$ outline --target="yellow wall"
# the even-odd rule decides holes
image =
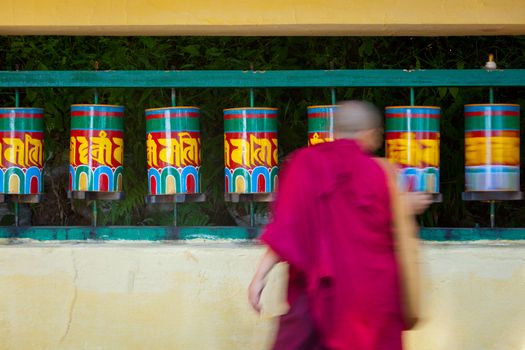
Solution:
[[[359,1],[341,0],[189,0],[16,0],[5,0],[0,2],[0,34],[54,34],[73,35],[77,34],[100,35],[233,35],[466,35],[525,34],[525,0],[493,0],[489,1],[471,0],[363,0]]]
[[[0,349],[4,350],[162,350],[169,349],[252,350],[267,349],[273,330],[272,317],[285,310],[283,302],[282,266],[272,276],[268,291],[264,296],[265,313],[260,318],[250,310],[246,300],[246,287],[262,249],[253,245],[228,242],[143,243],[35,243],[9,244],[6,240],[0,246]],[[426,320],[417,331],[412,332],[407,336],[408,350],[524,350],[525,344],[525,243],[493,243],[470,244],[426,244],[424,248],[425,265],[425,308]]]

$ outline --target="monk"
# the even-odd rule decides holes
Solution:
[[[348,101],[339,106],[334,125],[335,141],[301,149],[292,154],[282,169],[277,197],[273,210],[272,222],[266,227],[260,239],[268,247],[249,286],[249,301],[255,310],[260,311],[260,295],[265,286],[267,275],[274,265],[282,261],[289,264],[288,296],[289,312],[280,318],[279,328],[273,349],[278,350],[402,350],[401,333],[405,326],[402,315],[400,278],[394,247],[391,194],[389,184],[392,176],[386,164],[372,155],[382,144],[382,116],[378,109],[370,103],[361,101]],[[431,203],[428,194],[410,195],[411,215],[422,211]]]

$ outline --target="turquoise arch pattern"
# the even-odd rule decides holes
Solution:
[[[439,172],[439,168],[432,167],[420,168],[410,167],[398,169],[398,175],[399,187],[404,190],[408,190],[416,192],[424,192],[439,193],[439,180],[440,176]],[[429,188],[431,181],[434,185],[434,188]]]
[[[193,176],[195,184],[195,193],[199,193],[200,192],[199,183],[200,183],[199,174],[200,167],[189,166],[185,166],[181,171],[181,187],[182,185],[181,191],[184,193],[188,192],[187,186],[188,182],[188,178],[189,176]]]
[[[123,167],[121,166],[114,169],[107,166],[102,166],[98,167],[93,170],[89,166],[83,165],[76,167],[69,165],[70,191],[80,191],[80,176],[85,173],[87,177],[87,189],[83,189],[86,191],[100,191],[99,185],[100,185],[100,175],[106,175],[108,179],[108,192],[119,192],[118,185],[119,178],[122,179],[123,173]]]
[[[166,184],[168,176],[173,176],[175,180],[176,193],[187,194],[188,190],[187,186],[189,177],[193,177],[195,185],[195,189],[194,193],[200,193],[200,167],[190,166],[186,166],[182,168],[179,168],[168,166],[161,169],[152,168],[148,169],[147,178],[148,176],[148,188],[149,194],[163,195],[168,194],[167,191]]]
[[[515,191],[520,189],[520,166],[499,166],[489,165],[487,166],[475,166],[465,167],[465,185],[467,191]]]
[[[267,193],[274,192],[276,188],[278,176],[278,167],[268,168],[259,166],[254,168],[252,171],[244,168],[236,168],[232,170],[225,168],[224,174],[225,176],[225,191],[228,193]],[[258,180],[262,175],[265,180],[265,187],[264,191],[258,191]],[[244,185],[244,191],[236,187],[238,181],[242,181]]]
[[[43,170],[37,167],[31,167],[23,169],[18,167],[12,167],[5,169],[0,169],[0,185],[1,183],[0,193],[11,194],[34,194],[41,193],[43,189],[42,183],[42,176]],[[15,191],[11,191],[9,185],[10,181],[13,176],[18,178],[18,189]],[[31,183],[35,178],[37,182],[37,192],[31,192]]]
[[[270,171],[266,167],[258,166],[259,167],[255,167],[252,171],[251,178],[251,187],[252,191],[257,191],[258,189],[258,180],[261,175],[264,178],[265,182],[265,192],[271,192],[271,190]]]
[[[96,191],[100,191],[100,186],[99,188],[100,182],[101,184],[100,178],[103,174],[107,176],[108,182],[108,189],[112,189],[116,186],[114,184],[116,179],[114,178],[114,174],[111,168],[105,166],[101,166],[96,168],[93,172],[93,178],[96,179],[93,183],[93,190]]]
[[[181,180],[180,173],[177,168],[170,166],[168,166],[163,168],[160,176],[161,182],[161,184],[167,184],[167,180],[169,176],[173,176],[175,181],[175,187],[176,191],[180,189],[181,187]]]

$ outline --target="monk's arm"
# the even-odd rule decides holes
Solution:
[[[280,260],[279,256],[272,250],[268,247],[260,262],[253,277],[249,287],[249,300],[252,307],[258,312],[260,312],[260,300],[261,294],[265,286],[267,281],[267,277],[269,273],[272,269]]]
[[[249,302],[256,311],[260,311],[260,299],[261,293],[265,286],[268,273],[280,261],[285,261],[298,270],[304,270],[306,265],[305,246],[308,241],[305,235],[308,228],[305,224],[305,205],[308,199],[304,186],[309,180],[310,168],[311,163],[304,152],[299,151],[288,158],[279,174],[279,187],[272,211],[272,220],[266,227],[259,240],[265,244],[268,248],[259,264],[249,288]]]

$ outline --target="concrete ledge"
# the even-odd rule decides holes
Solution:
[[[263,296],[264,312],[260,317],[250,310],[246,298],[246,288],[263,248],[249,241],[212,241],[200,240],[169,242],[95,242],[91,241],[41,242],[26,240],[0,240],[0,350],[46,350],[93,349],[101,350],[168,349],[260,350],[267,349],[274,332],[274,317],[286,310],[284,299],[284,280],[285,266],[281,266],[272,274],[268,288]],[[440,350],[444,349],[493,350],[522,349],[523,343],[525,300],[525,241],[484,241],[472,243],[424,243],[425,280],[425,320],[418,330],[408,333],[406,339],[409,350]]]

